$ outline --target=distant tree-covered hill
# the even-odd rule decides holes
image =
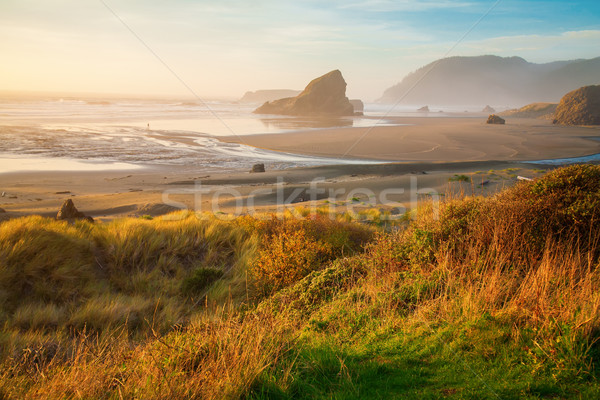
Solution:
[[[474,57],[453,57],[437,60],[409,74],[399,83],[387,89],[378,101],[384,103],[451,105],[481,105],[490,104],[500,106],[518,106],[534,102],[558,102],[564,94],[581,86],[600,84],[600,57],[587,60],[558,61],[544,64],[531,63],[519,57],[503,57],[486,55]]]

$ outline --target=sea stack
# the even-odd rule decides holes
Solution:
[[[590,86],[586,86],[570,92],[563,96],[556,110],[555,115],[554,124],[569,125],[600,125],[600,85],[594,85]]]
[[[364,114],[364,103],[359,99],[352,99],[348,101],[352,104],[354,112],[354,115],[359,116],[365,115]]]
[[[306,87],[298,96],[280,99],[265,103],[254,111],[254,113],[261,114],[271,114],[301,116],[350,116],[354,115],[354,107],[349,101],[345,94],[346,90],[346,83],[340,71],[335,70],[311,81]]]

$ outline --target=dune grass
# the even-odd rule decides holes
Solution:
[[[48,324],[80,329],[84,326],[102,328],[113,325],[120,325],[127,319],[129,324],[139,325],[156,313],[160,314],[168,307],[170,316],[163,327],[170,328],[171,322],[184,321],[190,312],[177,312],[198,293],[189,293],[182,289],[199,270],[208,266],[216,268],[232,277],[245,268],[246,258],[258,241],[257,237],[239,227],[217,221],[200,221],[192,216],[182,217],[178,221],[125,219],[105,224],[93,224],[81,221],[74,224],[38,217],[30,217],[8,221],[0,225],[0,302],[3,311],[2,321],[11,325],[15,315],[17,325],[22,326],[29,324],[43,328],[43,317],[37,316],[54,307]]]
[[[522,182],[490,198],[447,199],[439,208],[425,204],[406,228],[380,229],[347,221],[348,215],[330,219],[327,209],[315,214],[300,209],[279,218],[238,217],[228,220],[182,213],[151,220],[127,219],[106,224],[69,223],[34,217],[0,223],[0,299],[2,307],[0,398],[284,398],[600,398],[598,363],[600,356],[600,228],[600,167],[583,165],[554,170],[532,182]]]

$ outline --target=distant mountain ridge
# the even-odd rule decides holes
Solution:
[[[277,99],[296,96],[301,93],[301,90],[279,89],[273,89],[271,90],[267,90],[247,91],[244,95],[239,101],[243,103],[250,103],[263,104],[264,102],[276,100]]]
[[[490,104],[498,106],[506,105],[511,106],[539,102],[558,102],[564,94],[582,86],[600,84],[600,58],[559,61],[542,64],[531,63],[520,57],[502,57],[490,55],[471,57],[453,57],[441,59],[422,67],[406,76],[401,82],[387,89],[378,101],[383,103],[451,105],[480,105]]]

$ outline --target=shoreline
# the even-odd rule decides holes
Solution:
[[[244,144],[271,151],[293,152],[305,155],[334,158],[339,156],[395,162],[444,161],[481,161],[490,160],[523,161],[570,158],[600,153],[600,127],[557,126],[546,120],[530,119],[508,119],[506,125],[489,125],[478,117],[386,117],[386,119],[405,124],[398,126],[377,126],[357,128],[332,128],[324,130],[299,131],[282,134],[249,135],[242,138]],[[237,136],[223,136],[218,139],[227,143],[242,143]]]
[[[180,208],[216,212],[271,212],[279,209],[282,202],[288,205],[337,206],[341,210],[365,207],[398,208],[399,204],[408,209],[414,207],[420,194],[430,191],[441,195],[454,191],[470,195],[488,195],[517,182],[517,174],[533,179],[558,165],[538,164],[534,161],[600,154],[600,127],[557,127],[540,120],[508,120],[507,125],[487,126],[477,118],[427,118],[419,117],[418,125],[387,126],[368,128],[332,128],[271,135],[250,135],[242,137],[246,143],[278,152],[334,158],[347,152],[351,160],[317,166],[271,169],[264,173],[249,173],[247,169],[228,171],[207,170],[199,164],[173,165],[148,164],[137,170],[74,171],[36,171],[1,173],[0,205],[7,213],[0,213],[0,220],[31,214],[55,216],[63,201],[71,197],[79,210],[95,218],[108,219],[131,215],[160,215]],[[235,142],[239,137],[218,137],[225,143]],[[362,139],[349,153],[346,148],[362,135]],[[360,156],[372,157],[373,163],[361,160]],[[454,182],[461,176],[470,182]],[[405,123],[414,118],[400,118]],[[403,156],[408,159],[397,162]]]

